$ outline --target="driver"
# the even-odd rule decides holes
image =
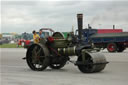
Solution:
[[[43,33],[41,32],[43,32],[41,28],[39,31],[39,34],[40,38],[44,38],[45,37]]]

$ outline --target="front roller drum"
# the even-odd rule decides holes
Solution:
[[[27,63],[29,67],[33,70],[37,71],[41,71],[45,69],[46,69],[49,64],[49,60],[48,56],[49,52],[48,50],[44,45],[40,44],[35,44],[31,45],[27,51],[26,58]]]
[[[99,53],[87,53],[87,51],[83,57],[83,55],[78,57],[78,59],[76,63],[77,66],[78,64],[78,68],[81,72],[86,73],[90,73],[99,72],[103,70],[108,62],[106,60],[105,56]]]

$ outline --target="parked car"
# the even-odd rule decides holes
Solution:
[[[9,43],[11,41],[9,39],[5,38],[1,38],[0,41],[0,45]]]

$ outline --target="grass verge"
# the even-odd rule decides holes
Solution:
[[[0,48],[24,48],[20,46],[18,47],[16,46],[18,45],[14,43],[12,44],[4,44],[0,45]]]

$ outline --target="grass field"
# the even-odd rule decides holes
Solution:
[[[1,46],[0,44],[0,48],[22,48],[24,47],[20,47],[22,46],[17,47],[17,44],[2,44]]]

